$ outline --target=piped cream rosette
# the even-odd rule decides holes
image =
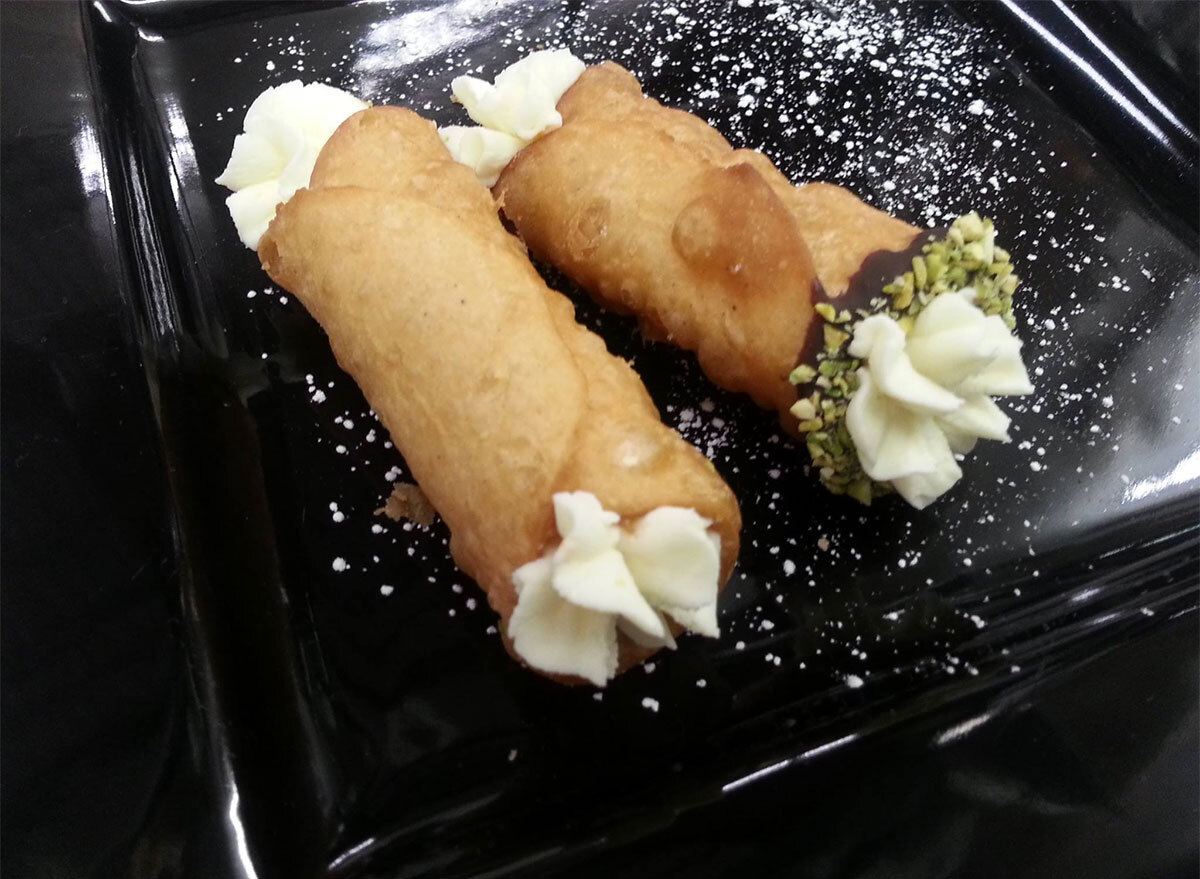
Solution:
[[[621,527],[619,515],[604,509],[594,494],[578,492],[558,492],[553,499],[560,544],[541,558],[521,566],[512,577],[519,597],[507,629],[515,650],[529,665],[547,672],[579,676],[601,687],[616,674],[618,663],[618,630],[642,647],[675,649],[670,620],[695,633],[715,638],[719,636],[716,608],[720,569],[720,540],[709,528],[710,522],[691,509],[661,506],[642,517],[628,529]]]
[[[234,191],[225,201],[240,237],[246,247],[254,250],[276,212],[277,206],[287,201],[298,190],[308,185],[319,153],[337,127],[351,115],[367,107],[367,103],[346,92],[321,83],[304,83],[297,80],[264,90],[247,109],[242,132],[235,138],[230,158],[225,169],[215,182]]]
[[[974,305],[974,289],[936,296],[915,320],[908,334],[891,316],[876,315],[863,319],[856,327],[848,352],[866,363],[859,370],[859,387],[847,406],[846,423],[865,473],[873,480],[890,483],[901,496],[919,510],[947,492],[963,475],[955,456],[968,455],[980,438],[1008,443],[1010,419],[991,398],[1027,394],[1033,390],[1020,355],[1021,344],[998,315],[987,316]]]
[[[471,126],[446,126],[439,128],[439,133],[455,160],[472,168],[484,186],[493,187],[504,168],[520,150],[544,134],[561,126],[563,120],[556,108],[557,103],[587,66],[567,49],[553,49],[534,52],[504,69],[492,83],[470,76],[459,76],[452,81],[452,93],[477,125]]]

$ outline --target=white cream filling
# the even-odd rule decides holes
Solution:
[[[226,203],[241,240],[249,249],[256,250],[261,237],[274,217],[278,205],[285,202],[299,189],[308,185],[317,158],[325,143],[344,120],[369,105],[350,94],[322,83],[305,84],[297,80],[264,90],[248,108],[243,125],[243,133],[236,137],[227,167],[215,182],[233,191]]]
[[[908,333],[888,315],[871,315],[857,324],[848,352],[866,362],[858,371],[859,385],[846,410],[846,423],[864,471],[875,481],[890,481],[898,493],[919,510],[953,487],[962,474],[955,456],[969,453],[979,438],[1008,442],[1009,419],[990,398],[1033,393],[1033,389],[1020,354],[1021,343],[998,315],[987,316],[975,305],[973,288],[937,296],[919,313]]]
[[[716,638],[719,634],[716,612],[720,559],[720,538],[708,530],[711,522],[690,509],[664,506],[647,513],[628,530],[620,528],[618,515],[603,508],[598,498],[587,492],[559,492],[552,497],[561,544],[541,558],[521,566],[512,574],[519,600],[508,622],[507,632],[517,654],[532,667],[546,672],[579,676],[601,687],[615,675],[618,663],[618,629],[642,646],[676,647],[665,616],[696,633]]]
[[[446,126],[438,130],[455,160],[472,168],[484,186],[492,187],[503,169],[519,150],[545,133],[561,126],[562,119],[556,108],[558,102],[587,66],[567,49],[535,51],[503,70],[492,83],[470,76],[459,76],[452,81],[453,96],[464,108],[476,126]]]

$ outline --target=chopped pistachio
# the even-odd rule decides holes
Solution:
[[[912,259],[913,272],[916,285],[919,289],[926,286],[928,281],[928,273],[925,259],[921,256],[917,256]]]
[[[829,322],[835,321],[836,317],[836,311],[832,305],[828,303],[823,302],[816,305],[813,310],[824,319]]]
[[[845,342],[850,338],[849,334],[837,328],[830,324],[826,324],[823,329],[825,345],[826,349],[831,353],[837,352]]]
[[[815,377],[817,373],[812,367],[806,364],[801,364],[794,369],[789,376],[789,382],[795,385],[804,384],[812,381]]]
[[[828,378],[838,375],[852,365],[850,361],[846,360],[840,360],[824,359],[819,363],[818,370],[821,376]]]
[[[987,314],[998,314],[1011,329],[1015,324],[1011,302],[1020,279],[1014,274],[1009,252],[995,245],[994,223],[972,212],[954,221],[944,239],[924,245],[921,255],[913,258],[912,268],[883,287],[881,296],[871,300],[870,308],[838,311],[829,303],[819,303],[814,309],[824,321],[823,331],[824,349],[818,353],[815,366],[804,364],[793,370],[788,379],[794,385],[813,384],[811,395],[794,403],[791,409],[807,439],[807,450],[823,484],[834,494],[847,494],[864,504],[893,490],[889,483],[877,483],[865,475],[844,419],[849,401],[859,386],[858,371],[863,362],[847,353],[856,321],[879,312],[893,317],[907,334],[921,311],[934,297],[970,286],[976,291],[975,303]]]
[[[974,241],[982,237],[984,229],[983,223],[977,212],[972,211],[958,219],[955,224],[960,228],[963,240],[969,242]]]
[[[962,256],[963,264],[971,268],[979,267],[984,261],[984,247],[982,243],[978,241],[974,241],[964,246]]]
[[[805,398],[797,401],[790,409],[791,414],[802,422],[811,420],[817,418],[817,410],[812,400]]]
[[[939,250],[929,252],[924,258],[927,278],[931,283],[935,283],[941,278],[945,271],[946,265],[944,254],[945,246],[940,244]]]
[[[864,478],[852,481],[847,485],[846,492],[850,496],[864,505],[870,505],[872,497],[871,484],[869,479]]]
[[[989,220],[985,222],[985,232],[981,243],[982,245],[981,260],[984,265],[990,266],[994,260],[994,230]]]

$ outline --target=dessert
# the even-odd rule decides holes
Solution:
[[[449,527],[453,560],[486,591],[510,652],[532,668],[563,681],[604,682],[667,645],[684,629],[716,637],[716,592],[729,576],[737,553],[741,517],[735,498],[707,459],[662,423],[645,389],[628,364],[608,353],[602,340],[577,323],[569,300],[546,287],[517,239],[502,228],[492,196],[467,169],[452,159],[433,125],[405,109],[378,107],[352,114],[325,143],[305,187],[280,204],[257,248],[262,265],[273,280],[297,296],[326,331],[339,364],[353,377],[389,431],[424,494]]]
[[[528,142],[498,169],[503,153],[479,165],[462,128],[448,141],[452,152],[486,182],[494,177],[496,200],[533,254],[557,267],[608,306],[636,314],[645,333],[692,351],[711,380],[779,412],[786,430],[802,435],[823,484],[863,502],[894,489],[916,507],[925,507],[962,476],[954,456],[967,453],[976,438],[1006,440],[1008,420],[989,398],[1032,391],[1021,362],[1010,309],[1017,279],[990,222],[969,214],[937,237],[872,208],[842,187],[824,183],[793,184],[760,152],[734,148],[704,120],[645,97],[634,75],[610,61],[580,70],[550,113],[543,103],[560,91],[569,71],[559,49],[553,61],[539,52],[520,62],[521,77],[498,76],[482,107],[478,90],[455,80],[454,93],[481,130]],[[553,88],[518,87],[544,67],[552,72]],[[539,122],[517,131],[514,119]]]

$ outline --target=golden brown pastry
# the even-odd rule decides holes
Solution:
[[[546,674],[601,683],[668,642],[681,623],[715,635],[715,609],[673,591],[649,569],[660,556],[684,566],[708,564],[678,527],[686,511],[705,524],[714,602],[716,588],[728,578],[738,551],[740,512],[731,492],[705,457],[663,424],[641,381],[626,363],[608,353],[602,340],[575,322],[571,302],[545,286],[517,240],[503,229],[492,197],[467,168],[452,161],[433,125],[407,110],[382,107],[359,112],[342,124],[320,153],[308,187],[280,206],[258,248],[263,266],[275,281],[296,295],[325,329],[338,362],[354,378],[390,433],[425,495],[450,527],[453,559],[486,591],[510,650]],[[570,657],[570,644],[544,645],[573,625],[591,652],[585,661]],[[578,585],[585,579],[614,566],[616,581]]]
[[[894,490],[916,507],[924,507],[950,489],[963,474],[957,462],[980,438],[1007,441],[1009,420],[992,398],[1032,392],[1013,331],[1012,297],[1018,283],[1009,254],[997,245],[994,224],[972,212],[943,230],[921,232],[828,183],[792,185],[761,152],[734,149],[707,122],[644,97],[635,77],[611,61],[589,68],[563,49],[535,52],[503,71],[492,84],[470,77],[456,77],[451,89],[478,126],[447,134],[454,155],[486,181],[498,173],[494,190],[506,214],[535,254],[560,268],[606,303],[638,315],[646,331],[694,351],[711,379],[780,411],[783,427],[803,438],[815,472],[829,489],[865,502]]]
[[[761,152],[735,149],[705,121],[644,96],[635,77],[612,61],[587,68],[557,103],[564,124],[522,149],[502,172],[494,190],[504,212],[535,255],[555,265],[609,305],[636,314],[649,334],[696,352],[706,373],[719,385],[750,394],[760,405],[786,412],[796,400],[796,389],[788,382],[812,320],[815,280],[823,284],[826,295],[839,296],[867,256],[877,250],[902,250],[912,243],[919,231],[867,205],[842,188],[826,184],[792,185]]]

